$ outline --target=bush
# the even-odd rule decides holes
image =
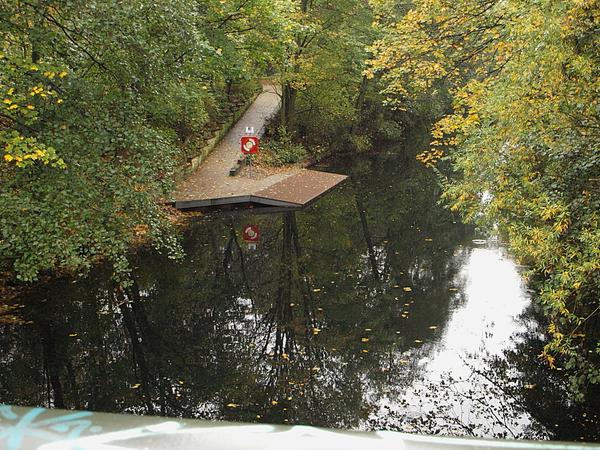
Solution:
[[[264,146],[262,157],[262,161],[268,165],[275,166],[280,166],[298,163],[307,158],[307,152],[303,145],[294,143],[291,135],[284,126],[279,126],[277,133],[277,138],[270,141],[266,144]]]

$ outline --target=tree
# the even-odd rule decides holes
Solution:
[[[202,135],[209,121],[216,121],[232,92],[233,83],[255,77],[276,53],[280,8],[262,0],[184,0],[134,1],[99,0],[81,3],[65,0],[0,0],[1,46],[0,67],[0,265],[15,272],[19,280],[32,281],[44,270],[84,271],[102,258],[113,263],[116,278],[125,282],[130,268],[127,258],[131,243],[144,240],[176,257],[180,252],[169,215],[163,204],[172,191],[174,175],[192,137]]]
[[[600,281],[600,177],[600,135],[598,30],[600,23],[597,0],[573,2],[550,0],[527,2],[416,0],[407,12],[391,23],[381,22],[385,37],[376,44],[372,73],[382,73],[390,103],[401,108],[425,92],[450,90],[453,100],[452,111],[433,126],[431,148],[418,157],[424,163],[446,173],[444,198],[451,209],[463,212],[467,220],[484,224],[505,236],[515,256],[530,267],[530,279],[537,288],[549,321],[548,332],[551,338],[540,356],[551,366],[559,364],[570,371],[573,389],[581,393],[587,383],[600,383],[598,328]],[[449,171],[444,163],[437,164],[446,152],[454,170]],[[397,2],[377,1],[378,8],[392,8]]]

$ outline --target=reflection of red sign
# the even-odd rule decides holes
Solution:
[[[260,237],[259,225],[245,225],[243,231],[243,238],[245,242],[255,243],[259,241]]]
[[[259,151],[259,138],[246,136],[241,138],[241,150],[243,154],[257,154]]]

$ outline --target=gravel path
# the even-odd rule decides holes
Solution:
[[[280,172],[266,176],[258,171],[253,173],[251,178],[246,170],[236,176],[229,176],[229,171],[235,164],[240,154],[240,139],[245,133],[246,127],[254,127],[257,135],[262,136],[266,123],[280,108],[280,98],[276,91],[277,87],[270,83],[264,82],[263,91],[246,112],[217,146],[203,164],[177,187],[174,197],[175,201],[184,201],[221,198],[249,195],[267,188],[288,177],[298,173],[302,169],[285,169]]]

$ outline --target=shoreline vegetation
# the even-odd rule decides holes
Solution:
[[[233,111],[253,96],[258,78],[269,75],[281,85],[282,110],[273,123],[262,163],[276,165],[322,160],[343,152],[369,152],[378,141],[400,141],[415,124],[431,123],[432,144],[415,157],[438,176],[445,204],[471,222],[502,236],[519,262],[530,266],[529,281],[547,318],[546,345],[539,361],[563,371],[577,400],[600,387],[600,89],[599,0],[522,2],[490,0],[414,0],[410,5],[396,0],[320,0],[133,0],[126,3],[104,0],[74,4],[63,0],[1,1],[0,13],[0,278],[6,298],[11,289],[46,279],[50,273],[85,273],[101,260],[111,264],[115,286],[129,286],[131,247],[142,238],[158,251],[176,260],[182,253],[175,217],[162,201],[172,192],[178,172],[227,122]]]

